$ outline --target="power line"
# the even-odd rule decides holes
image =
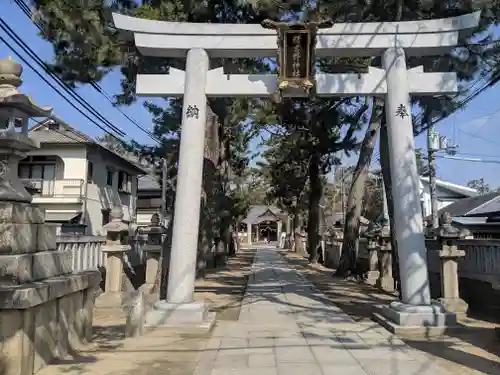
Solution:
[[[153,133],[143,127],[136,121],[119,108],[113,100],[111,99],[109,94],[96,82],[92,81],[90,83],[92,87],[108,101],[112,104],[113,107],[117,110],[126,118],[133,124],[150,137],[151,139],[160,144],[162,143],[161,139],[159,138]],[[33,14],[26,3],[22,0],[14,0],[20,9],[34,24],[45,36],[47,36],[43,27],[40,23],[35,22],[33,18]]]
[[[473,162],[489,164],[500,164],[500,160],[488,160],[476,158],[459,157],[455,156],[447,155],[436,155],[436,157],[444,159]]]
[[[49,81],[21,55],[21,53],[17,50],[0,35],[0,40],[20,58],[24,64],[28,65],[40,78],[52,88],[72,106],[90,121],[107,133],[113,135],[101,125],[92,119],[73,103],[65,96]],[[14,35],[14,38],[7,28],[4,28],[5,21],[0,17],[0,28],[29,56],[40,66],[41,65],[54,79],[54,77],[42,62],[42,66],[37,60],[38,58],[34,52],[22,42],[17,41]],[[85,108],[95,112],[99,115],[89,104],[62,85],[62,88]],[[113,125],[110,125],[111,130],[120,135],[125,135],[125,133]],[[61,82],[56,81],[61,87]]]
[[[75,109],[90,121],[103,131],[121,142],[122,140],[92,119],[79,108],[70,100],[62,93],[49,81],[28,62],[18,51],[14,48],[0,35],[0,41],[10,48],[23,63],[32,69],[35,74],[36,74],[57,93]]]
[[[50,67],[29,47],[5,21],[0,15],[0,28],[40,67],[55,80],[56,83],[74,99],[84,108],[93,115],[107,127],[108,127],[121,136],[125,136],[124,132],[113,124],[97,111],[84,99],[78,94],[66,83],[60,79]]]

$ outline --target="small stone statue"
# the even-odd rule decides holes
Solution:
[[[463,238],[469,235],[470,232],[466,229],[461,229],[453,226],[453,220],[452,215],[448,212],[443,212],[440,216],[439,221],[441,226],[434,231],[435,235],[442,238]]]

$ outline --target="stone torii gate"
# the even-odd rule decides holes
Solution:
[[[317,57],[381,56],[383,69],[370,67],[366,74],[315,74],[315,94],[319,96],[349,96],[368,95],[385,97],[394,209],[400,266],[402,301],[385,309],[384,314],[392,323],[404,326],[442,326],[455,323],[454,319],[439,306],[432,303],[430,297],[421,207],[419,199],[419,178],[415,159],[410,94],[431,95],[457,92],[456,73],[425,73],[422,67],[407,69],[406,56],[438,55],[447,53],[456,46],[460,36],[472,32],[477,26],[481,15],[477,12],[454,18],[422,21],[401,22],[337,24],[317,31],[315,53]],[[270,74],[224,74],[223,68],[209,69],[210,58],[242,58],[275,57],[278,49],[276,31],[267,29],[257,24],[202,24],[154,21],[113,14],[115,26],[124,38],[133,39],[140,53],[147,56],[186,58],[186,71],[171,68],[169,75],[137,75],[137,95],[147,96],[183,97],[183,106],[178,180],[167,296],[167,301],[159,302],[148,318],[149,324],[165,324],[169,325],[202,324],[213,318],[207,315],[203,302],[193,300],[198,237],[202,178],[204,141],[204,125],[207,108],[207,97],[266,97],[274,94],[278,88],[278,76]]]

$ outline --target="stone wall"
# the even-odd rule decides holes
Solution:
[[[56,278],[39,283],[35,286],[22,286],[11,291],[1,290],[0,295],[0,337],[5,370],[1,375],[32,375],[47,365],[55,358],[63,358],[80,346],[91,341],[92,337],[92,323],[95,288],[100,279],[100,274],[90,271],[74,275]]]
[[[57,357],[63,358],[80,344],[91,340],[92,315],[95,293],[102,277],[97,270],[72,273],[72,253],[68,251],[57,251],[55,226],[44,225],[44,212],[36,206],[29,203],[0,202],[0,356],[6,368],[2,375],[31,375],[45,366]]]
[[[500,316],[500,290],[495,289],[497,284],[500,280],[500,240],[487,240],[476,239],[472,240],[459,240],[459,249],[465,250],[465,256],[458,261],[458,266],[460,297],[468,303],[470,311],[484,313],[493,316]],[[435,250],[439,249],[438,241],[427,239],[426,243],[428,251],[427,255],[428,259],[429,277],[432,297],[435,298],[441,297],[440,270],[439,258]]]

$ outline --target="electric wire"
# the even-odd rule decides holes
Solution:
[[[118,111],[134,125],[150,137],[154,141],[162,145],[162,140],[153,133],[142,126],[136,121],[117,106],[115,102],[111,99],[110,95],[105,91],[99,83],[93,81],[89,84],[100,94]],[[42,34],[47,35],[41,23],[34,20],[33,14],[26,3],[22,0],[13,0],[14,2],[20,9],[33,23],[40,31]],[[63,81],[61,80],[62,83],[66,85],[70,89],[74,91],[72,87],[68,85]],[[42,62],[44,65],[46,68],[46,64]],[[59,77],[56,75],[58,79]],[[78,94],[75,92],[77,96]]]
[[[4,43],[25,65],[32,69],[35,74],[40,78],[48,85],[75,109],[81,114],[94,124],[100,129],[114,138],[121,142],[123,142],[118,136],[114,134],[109,131],[103,126],[98,123],[92,119],[85,113],[79,108],[70,100],[56,87],[45,77],[24,58],[12,45],[10,45],[4,37],[0,35],[0,41]]]

